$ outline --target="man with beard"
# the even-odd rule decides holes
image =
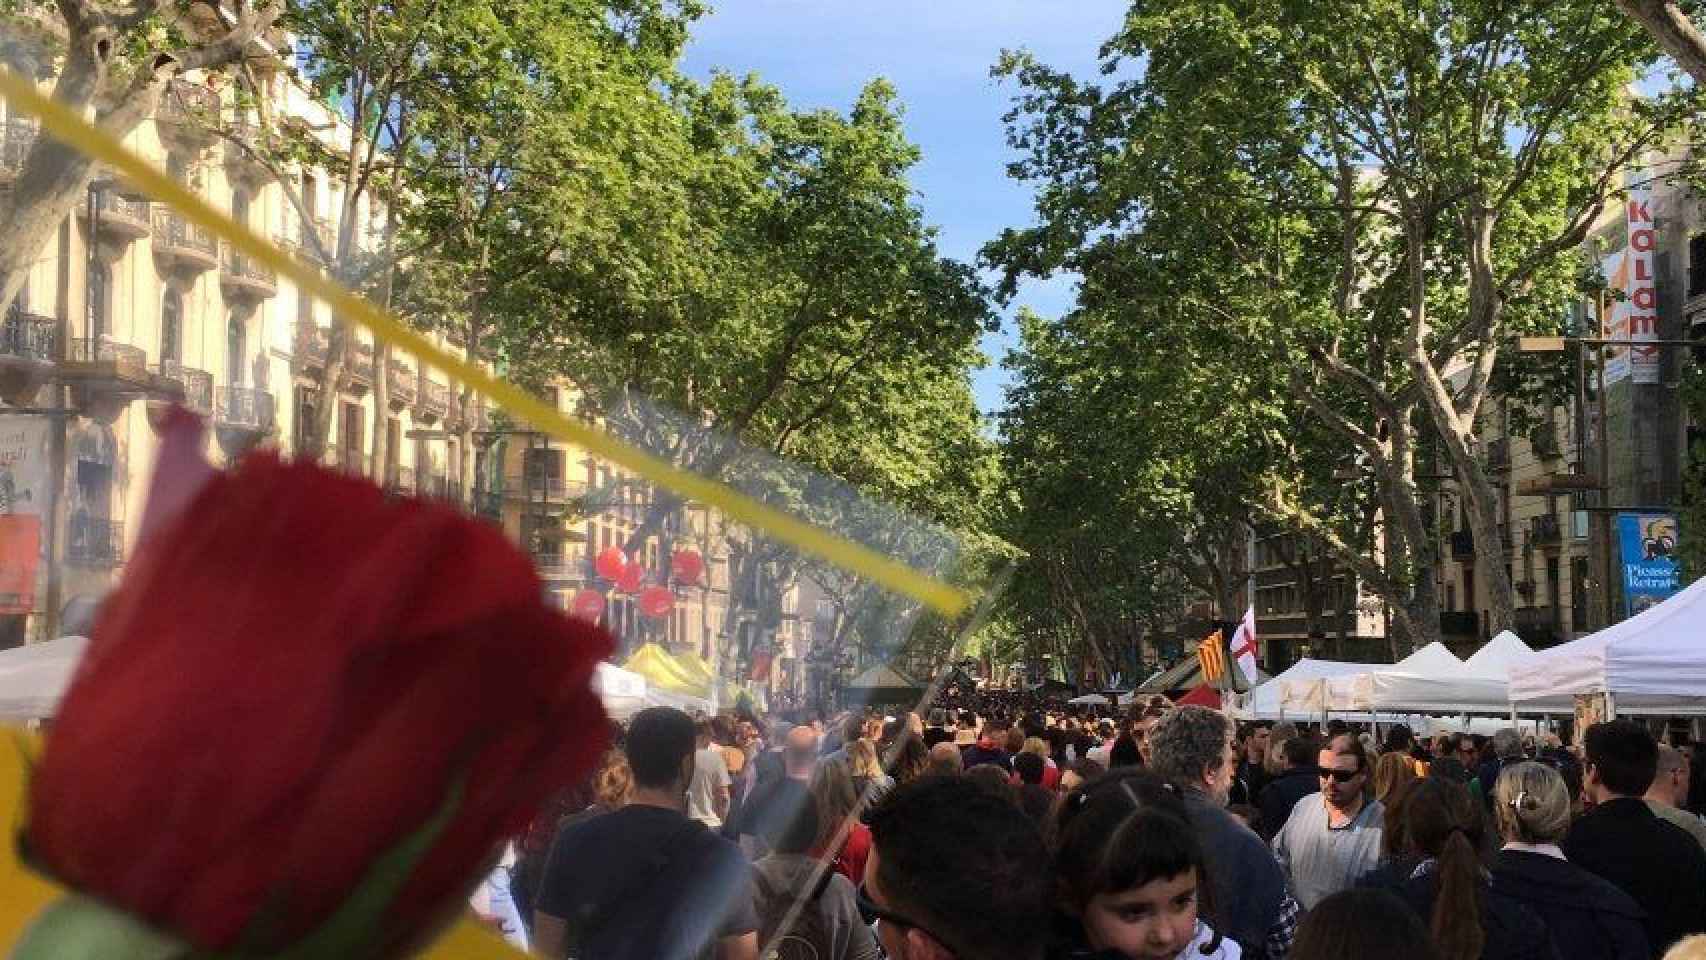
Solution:
[[[1307,911],[1332,894],[1349,888],[1379,864],[1384,824],[1384,808],[1369,795],[1370,769],[1365,747],[1357,738],[1348,735],[1336,737],[1319,753],[1319,796],[1301,799],[1273,841],[1273,850],[1286,871],[1291,893]]]

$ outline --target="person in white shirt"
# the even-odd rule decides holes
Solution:
[[[702,823],[712,830],[719,829],[728,813],[732,781],[723,750],[712,742],[712,727],[709,721],[701,720],[697,728],[697,748],[694,755],[694,768],[687,792],[689,817]]]

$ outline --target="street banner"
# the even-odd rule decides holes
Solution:
[[[1607,307],[1602,336],[1608,340],[1628,342],[1632,347],[1608,346],[1605,351],[1607,384],[1629,379],[1638,384],[1656,384],[1660,382],[1660,353],[1658,347],[1639,344],[1658,340],[1658,305],[1653,254],[1657,245],[1656,226],[1652,212],[1653,192],[1644,171],[1633,171],[1626,206],[1626,248],[1602,261],[1602,271],[1612,295]]]
[[[20,415],[0,415],[0,516],[15,515],[41,515],[49,508],[49,485],[50,469],[48,424],[44,417]]]
[[[1631,616],[1664,601],[1681,589],[1680,574],[1676,553],[1678,538],[1678,521],[1675,513],[1620,513],[1617,518],[1626,616]]]
[[[36,575],[41,549],[41,519],[37,516],[0,515],[0,614],[29,614],[34,610]]]
[[[0,614],[19,615],[32,613],[35,607],[37,574],[42,558],[41,516],[50,506],[49,435],[47,421],[42,417],[19,415],[0,416]]]
[[[1253,604],[1247,610],[1233,635],[1231,643],[1231,654],[1243,677],[1247,687],[1254,687],[1258,680],[1258,669],[1257,662],[1259,651]]]

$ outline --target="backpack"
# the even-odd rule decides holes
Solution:
[[[763,872],[755,870],[755,904],[760,921],[759,944],[761,949],[775,941],[775,945],[759,960],[836,960],[832,938],[825,926],[819,900],[836,873],[833,869],[826,869],[784,936],[776,941],[776,935],[797,898],[797,891],[787,887],[774,887]]]

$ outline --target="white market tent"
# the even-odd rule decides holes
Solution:
[[[88,643],[87,637],[65,636],[54,640],[17,647],[0,653],[0,720],[14,722],[52,717],[74,674]]]
[[[1394,686],[1413,681],[1424,685],[1433,678],[1456,677],[1461,674],[1463,662],[1441,643],[1436,641],[1417,650],[1396,664],[1380,665],[1359,673],[1329,677],[1326,682],[1327,691],[1325,697],[1328,710],[1334,712],[1374,712],[1382,709],[1391,710],[1392,706],[1376,706],[1389,700]]]
[[[624,721],[640,710],[651,705],[647,699],[647,681],[639,674],[605,662],[599,662],[593,678],[593,688],[600,698],[606,710],[613,718]]]
[[[1100,694],[1090,694],[1078,697],[1066,701],[1072,705],[1109,705],[1111,702],[1108,697]]]
[[[1304,659],[1268,683],[1278,685],[1279,710],[1287,715],[1305,717],[1319,717],[1327,708],[1327,680],[1333,677],[1354,675],[1378,668],[1377,664]]]
[[[1345,680],[1334,680],[1333,709],[1384,713],[1477,714],[1509,715],[1511,708],[1508,679],[1508,666],[1533,652],[1513,632],[1503,631],[1464,662],[1436,643],[1424,648],[1402,662]]]
[[[1595,634],[1520,658],[1509,667],[1510,694],[1518,709],[1527,712],[1539,710],[1570,712],[1575,695],[1607,693],[1610,711],[1619,714],[1706,715],[1706,582],[1703,578],[1664,602]]]

